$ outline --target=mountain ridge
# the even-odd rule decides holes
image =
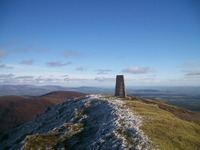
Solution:
[[[144,134],[139,128],[140,124],[140,117],[135,114],[132,114],[129,110],[124,108],[124,106],[120,100],[110,100],[104,99],[97,95],[90,95],[82,98],[72,99],[44,112],[44,113],[33,120],[28,122],[21,126],[10,131],[10,133],[6,133],[7,137],[10,137],[10,139],[6,141],[6,139],[1,143],[1,147],[12,149],[17,149],[21,148],[26,149],[36,148],[36,149],[40,148],[44,146],[48,149],[63,149],[61,148],[70,149],[104,149],[108,148],[115,149],[137,148],[138,149],[150,147],[150,142]],[[129,132],[129,141],[134,142],[134,145],[128,142],[126,138],[121,135],[125,132]],[[42,141],[40,137],[46,138],[48,141]],[[15,133],[14,137],[11,135]]]
[[[200,145],[200,127],[198,123],[193,122],[179,118],[167,109],[162,108],[171,108],[168,104],[158,101],[135,97],[128,97],[125,99],[121,99],[107,95],[89,95],[81,98],[74,98],[47,110],[42,114],[30,122],[28,122],[14,129],[4,133],[1,137],[0,146],[11,149],[21,148],[24,149],[36,148],[37,149],[43,147],[57,149],[103,149],[107,148],[114,149],[168,149],[166,150],[175,149],[197,149]]]
[[[48,93],[45,95],[40,96],[36,97],[24,96],[4,96],[0,97],[0,132],[10,129],[28,121],[41,113],[46,109],[54,106],[74,97],[85,96],[86,94],[78,92],[66,91],[53,91],[55,92]]]

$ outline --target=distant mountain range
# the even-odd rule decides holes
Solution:
[[[21,95],[28,96],[37,96],[41,95],[54,91],[59,91],[63,90],[68,91],[74,91],[91,94],[103,94],[101,93],[109,94],[113,94],[114,92],[114,90],[109,88],[89,87],[84,86],[80,87],[66,87],[50,85],[46,86],[42,86],[28,85],[0,85],[0,96],[12,95],[19,96],[23,96]]]
[[[200,113],[200,87],[127,87],[126,91],[128,95],[143,97],[154,99],[159,99],[171,104],[185,108],[194,111],[199,111]],[[23,85],[0,85],[0,96],[12,95],[17,96],[29,96],[35,97],[54,91],[59,91],[63,90],[68,91],[75,91],[83,93],[92,94],[110,94],[114,95],[114,87],[112,88],[89,87],[85,86],[77,87],[66,87],[50,85],[46,86]]]

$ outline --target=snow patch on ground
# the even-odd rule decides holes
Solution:
[[[115,97],[108,99],[101,98],[101,95],[91,95],[91,99],[99,98],[99,99],[107,101],[112,110],[111,113],[114,117],[112,118],[113,126],[107,124],[107,127],[113,130],[108,130],[111,132],[107,132],[104,136],[99,138],[95,143],[96,144],[100,146],[95,148],[102,148],[101,146],[105,144],[105,142],[109,142],[103,139],[107,139],[110,137],[118,137],[114,140],[112,140],[113,143],[109,145],[115,144],[113,145],[116,146],[111,148],[126,149],[138,149],[136,150],[145,149],[152,149],[152,144],[150,140],[148,138],[143,132],[143,131],[138,128],[142,125],[141,116],[138,115],[126,107],[125,106],[123,100],[118,99]],[[107,114],[103,114],[101,115],[105,115]],[[101,128],[102,130],[105,128]],[[99,142],[100,144],[97,143]]]
[[[57,142],[62,144],[57,145],[57,149],[90,149],[88,150],[96,149],[94,150],[103,149],[134,149],[138,150],[143,149],[152,149],[151,145],[152,145],[151,141],[148,138],[139,128],[141,125],[141,117],[132,111],[125,107],[123,100],[118,99],[113,97],[108,99],[104,98],[100,95],[89,95],[83,98],[72,99],[65,102],[57,106],[47,110],[42,114],[31,121],[24,124],[6,133],[9,138],[0,143],[0,147],[4,147],[11,149],[21,149],[27,146],[28,139],[28,135],[37,135],[43,133],[56,133],[56,138]]]
[[[109,101],[110,102],[115,114],[117,115],[115,122],[116,128],[115,132],[116,136],[117,136],[123,140],[123,144],[122,144],[124,149],[145,149],[149,148],[151,142],[150,141],[147,136],[143,133],[143,131],[139,129],[142,123],[141,118],[140,116],[136,114],[125,106],[122,100],[118,100],[114,99]]]

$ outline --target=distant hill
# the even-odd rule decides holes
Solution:
[[[200,113],[191,111],[170,105],[158,100],[153,100],[145,98],[135,97],[129,97],[122,99],[106,95],[89,95],[79,98],[73,98],[47,110],[40,115],[30,121],[19,126],[0,135],[0,147],[3,149],[60,149],[93,149],[97,150],[104,149],[113,149],[117,150],[130,149],[136,149],[141,150],[145,149],[150,150],[154,149],[169,150],[175,149],[194,150],[198,150],[200,146]]]
[[[77,97],[84,96],[87,94],[78,92],[72,91],[55,91],[48,93],[37,97],[37,98],[34,99],[37,100],[43,99],[51,101],[53,103],[57,104],[62,102],[68,99],[74,98]]]
[[[34,117],[42,113],[46,109],[61,103],[69,99],[74,97],[85,96],[86,94],[70,91],[56,91],[54,92],[48,93],[44,95],[37,97],[16,96],[4,96],[0,97],[0,132],[10,129],[30,120]]]
[[[19,96],[25,95],[26,96],[39,96],[50,92],[57,91],[75,91],[83,93],[96,94],[104,94],[102,93],[108,94],[112,94],[114,90],[110,88],[106,88],[92,87],[80,86],[82,87],[65,87],[52,85],[44,86],[26,85],[0,85],[0,96],[12,95]]]
[[[50,86],[52,85],[47,86],[43,86],[27,85],[0,85],[0,96],[12,95],[19,96],[23,95],[30,96],[37,96],[54,91],[59,91],[63,90],[67,91],[71,91],[71,89],[69,88],[67,88],[59,86]]]
[[[159,99],[168,103],[174,105],[188,109],[193,111],[197,111],[200,112],[200,87],[145,87],[127,87],[126,91],[128,95],[138,96],[141,97],[153,99]],[[46,86],[24,85],[0,85],[0,96],[12,95],[19,96],[31,96],[35,97],[49,93],[55,91],[74,91],[83,93],[94,94],[114,94],[114,87],[112,88],[90,87],[86,86],[76,87],[66,87],[51,85]]]

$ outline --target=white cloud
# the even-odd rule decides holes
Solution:
[[[28,65],[32,65],[35,61],[32,59],[28,59],[30,60],[24,60],[19,63],[21,64]]]
[[[36,77],[34,81],[37,83],[46,83],[50,84],[55,83],[59,83],[64,81],[64,79],[59,77],[58,77],[44,76],[38,76],[40,77]]]
[[[87,68],[80,66],[82,67],[77,67],[76,70],[79,71],[86,71],[87,69]]]
[[[68,78],[70,76],[68,75],[61,75],[61,77]]]
[[[34,76],[19,76],[14,79],[32,79],[36,77]]]
[[[114,78],[102,77],[97,77],[93,79],[100,82],[112,82],[116,80]]]
[[[161,81],[155,78],[143,78],[138,80],[142,83],[152,83],[152,84],[156,83],[160,83]]]
[[[77,85],[78,86],[85,85],[89,84],[94,81],[94,78],[89,77],[82,75],[84,76],[76,75],[78,76],[68,75],[61,74],[59,75],[33,75],[35,76],[29,75],[23,75],[5,74],[0,74],[0,83],[3,84],[25,84],[42,85],[48,85],[53,84],[58,85],[73,86]]]
[[[5,69],[14,69],[12,68],[14,67],[10,66],[4,64],[0,64],[0,68]]]
[[[122,70],[122,72],[134,74],[142,74],[155,72],[155,69],[150,67],[142,67],[136,66],[132,66],[127,68],[126,68]]]
[[[189,61],[185,63],[184,63],[182,67],[181,66],[182,70],[181,71],[183,72],[185,77],[189,79],[189,78],[192,79],[192,78],[195,79],[200,79],[200,62],[198,61]]]
[[[33,76],[19,76],[14,78],[15,82],[20,83],[24,83],[22,84],[26,83],[30,83],[34,81],[35,77]]]
[[[55,61],[50,61],[52,62],[48,62],[47,65],[50,67],[61,67],[66,66],[70,64],[71,64],[71,62],[61,63],[63,62]]]
[[[107,69],[98,69],[100,70],[96,70],[98,71],[97,74],[107,74],[113,70]]]
[[[11,74],[0,74],[0,83],[6,83],[4,84],[10,83],[14,83],[13,78],[14,80],[15,75]]]
[[[184,74],[187,76],[200,76],[200,71],[196,72],[192,72]]]
[[[0,77],[1,79],[6,78],[10,78],[15,76],[12,74],[0,74]]]

